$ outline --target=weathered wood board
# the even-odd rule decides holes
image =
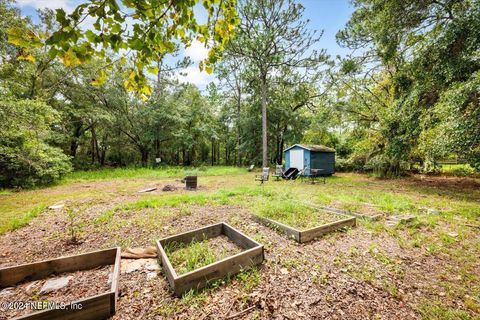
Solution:
[[[298,230],[274,220],[270,219],[264,217],[254,216],[256,220],[263,224],[274,228],[279,230],[284,233],[289,237],[295,239],[297,242],[302,243],[310,241],[325,234],[332,232],[345,227],[354,227],[356,224],[356,218],[352,217],[340,220],[313,228],[305,230]]]
[[[157,241],[157,246],[159,254],[159,260],[162,265],[168,281],[175,294],[179,296],[192,289],[197,290],[204,288],[209,282],[220,279],[228,275],[233,275],[246,268],[263,263],[264,257],[263,245],[261,245],[241,232],[223,222],[158,240]],[[216,262],[181,275],[177,275],[168,258],[163,247],[173,242],[182,243],[189,243],[193,240],[199,240],[216,237],[222,234],[226,236],[238,245],[245,250],[239,253]]]
[[[138,191],[138,193],[144,193],[151,192],[157,190],[157,187],[153,187],[144,189]]]
[[[356,212],[349,211],[331,207],[320,205],[310,203],[302,202],[300,202],[304,205],[311,206],[311,207],[323,210],[329,212],[340,214],[351,216],[358,218],[367,220],[372,221],[376,221],[382,218],[383,216],[382,214],[370,215],[363,214]]]
[[[277,229],[285,234],[290,238],[294,239],[298,242],[300,242],[300,231],[274,220],[258,216],[254,216],[255,220],[256,220],[262,224],[274,228],[272,229]]]
[[[101,250],[82,254],[69,256],[38,262],[3,268],[0,269],[0,288],[12,286],[24,281],[31,281],[41,279],[53,274],[57,274],[91,269],[105,265],[114,265],[111,288],[108,292],[94,296],[88,297],[66,304],[60,308],[33,312],[13,319],[36,320],[53,320],[57,319],[80,320],[106,319],[114,315],[116,310],[116,303],[118,296],[118,284],[120,272],[120,266],[121,248],[113,248],[111,249]]]

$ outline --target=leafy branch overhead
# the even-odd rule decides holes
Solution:
[[[107,62],[105,70],[100,71],[93,84],[101,86],[109,77],[105,74],[113,65],[111,55],[112,51],[123,62],[131,53],[134,63],[125,73],[125,88],[148,96],[151,92],[144,69],[148,67],[148,72],[156,73],[155,67],[149,66],[154,62],[161,60],[163,55],[174,52],[179,43],[188,47],[195,38],[209,48],[208,57],[200,63],[200,69],[209,73],[213,71],[213,65],[218,59],[226,44],[233,35],[233,30],[239,22],[236,10],[236,0],[193,0],[181,1],[165,0],[161,1],[149,0],[90,0],[75,8],[69,15],[62,9],[56,9],[56,18],[59,28],[51,34],[29,30],[25,31],[18,28],[11,28],[8,33],[10,43],[23,49],[17,59],[35,61],[31,51],[47,45],[50,58],[60,57],[66,66],[74,66],[91,61],[95,57],[100,57]],[[199,23],[196,18],[196,6],[201,4],[208,15],[206,23]],[[84,28],[85,23],[93,23],[91,28]]]

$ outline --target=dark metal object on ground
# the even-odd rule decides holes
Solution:
[[[299,170],[296,168],[292,168],[294,167],[290,168],[284,173],[284,178],[288,180],[294,180],[298,177],[299,173]]]
[[[197,176],[187,176],[185,177],[186,189],[189,190],[196,190],[197,188]]]

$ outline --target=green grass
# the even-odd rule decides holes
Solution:
[[[231,254],[224,248],[219,252],[217,252],[210,247],[208,239],[201,241],[192,240],[189,244],[172,242],[164,247],[166,253],[173,267],[179,275],[189,272],[225,258]]]
[[[445,164],[440,166],[440,171],[442,174],[456,176],[467,176],[478,177],[480,176],[480,172],[477,171],[472,167],[468,164]]]
[[[43,205],[39,205],[31,209],[24,214],[18,217],[15,217],[11,219],[5,219],[5,217],[0,217],[0,235],[8,231],[17,229],[22,227],[26,225],[34,218],[41,214],[47,207]]]
[[[343,216],[329,213],[304,205],[302,205],[297,202],[289,200],[284,200],[282,201],[278,201],[266,202],[254,209],[255,213],[262,217],[268,218],[298,229],[307,229],[340,220],[346,218]]]
[[[273,196],[269,191],[261,188],[251,187],[239,187],[228,190],[222,189],[215,192],[207,193],[172,194],[160,196],[147,196],[139,200],[134,201],[121,204],[100,214],[93,222],[98,224],[110,221],[118,213],[132,211],[138,211],[144,209],[157,209],[167,207],[178,207],[188,205],[229,205],[246,203],[253,198],[259,198],[263,199]]]
[[[111,168],[86,171],[75,171],[66,175],[62,182],[63,183],[67,183],[83,181],[102,180],[124,179],[145,178],[160,178],[183,177],[187,175],[210,176],[231,175],[245,173],[247,169],[243,168],[235,167],[213,166],[215,167],[162,167],[157,169],[145,168]]]
[[[13,194],[12,193],[12,191],[7,189],[0,189],[0,196],[7,195]]]
[[[422,317],[422,319],[435,320],[476,320],[480,319],[478,316],[474,317],[470,316],[466,311],[450,308],[439,303],[425,302],[419,306],[418,311]]]

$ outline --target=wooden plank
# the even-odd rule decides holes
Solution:
[[[9,267],[0,269],[0,288],[14,285],[17,283],[27,280],[31,281],[43,278],[52,274],[57,274],[65,272],[71,272],[81,270],[88,270],[100,266],[112,264],[115,260],[117,252],[117,248],[113,248],[113,249],[101,250],[84,254],[62,257],[55,259]]]
[[[154,187],[150,188],[143,189],[139,191],[137,192],[139,193],[144,193],[151,192],[157,190],[157,187]]]
[[[208,285],[209,282],[223,278],[228,275],[233,275],[246,268],[263,263],[263,246],[259,246],[245,251],[196,270],[186,273],[178,277],[174,282],[174,291],[176,295],[180,296],[184,293],[192,289],[198,290],[203,288]]]
[[[372,221],[376,221],[380,219],[382,216],[381,214],[372,215],[372,216],[350,211],[340,209],[324,206],[319,206],[311,204],[307,204],[309,205],[323,210],[328,211],[335,213],[352,216],[354,217]]]
[[[348,226],[354,227],[356,224],[356,218],[354,217],[349,218],[337,221],[327,224],[314,228],[300,232],[299,241],[301,243],[307,242],[325,234]]]
[[[300,242],[300,231],[290,227],[277,221],[262,217],[258,216],[254,216],[259,222],[267,226],[272,226],[277,229],[278,229],[284,233],[290,238],[294,239],[298,242]]]
[[[302,243],[309,241],[324,234],[331,232],[344,227],[356,225],[356,218],[352,217],[316,227],[308,230],[301,231],[288,226],[277,221],[262,217],[256,216],[254,217],[263,224],[271,226],[280,230],[288,236],[296,240],[297,242]]]
[[[113,315],[111,312],[111,307],[110,302],[114,293],[110,292],[79,300],[78,300],[69,304],[64,308],[45,310],[24,315],[20,317],[14,318],[14,320],[69,320],[87,320],[106,319]]]
[[[188,243],[193,240],[198,241],[215,237],[221,234],[223,229],[223,223],[217,223],[190,231],[175,235],[159,240],[161,245],[164,246],[168,244],[173,242],[182,243]]]
[[[157,240],[158,258],[160,263],[163,267],[167,280],[172,288],[176,287],[175,286],[175,280],[177,277],[177,275],[166,254],[163,248],[160,240]]]
[[[262,246],[259,243],[254,240],[250,238],[240,231],[237,230],[225,223],[223,223],[223,234],[224,234],[232,241],[244,249],[248,249],[253,248],[258,246]]]
[[[37,311],[14,319],[43,320],[51,319],[56,320],[82,320],[105,319],[110,317],[115,313],[116,307],[116,300],[118,296],[118,282],[120,271],[120,261],[121,253],[120,248],[111,248],[113,249],[102,250],[33,263],[10,267],[0,269],[0,285],[4,286],[8,283],[9,286],[25,280],[35,280],[43,278],[51,274],[91,269],[100,266],[114,264],[114,269],[112,277],[112,285],[109,292],[93,296],[78,300],[69,304],[61,305],[59,304],[57,309],[52,309]]]
[[[112,281],[111,292],[114,295],[110,295],[111,299],[110,304],[111,309],[110,311],[112,315],[115,314],[117,305],[117,301],[119,293],[118,286],[119,288],[119,283],[121,264],[121,250],[118,246],[115,261],[114,268],[112,276]]]

